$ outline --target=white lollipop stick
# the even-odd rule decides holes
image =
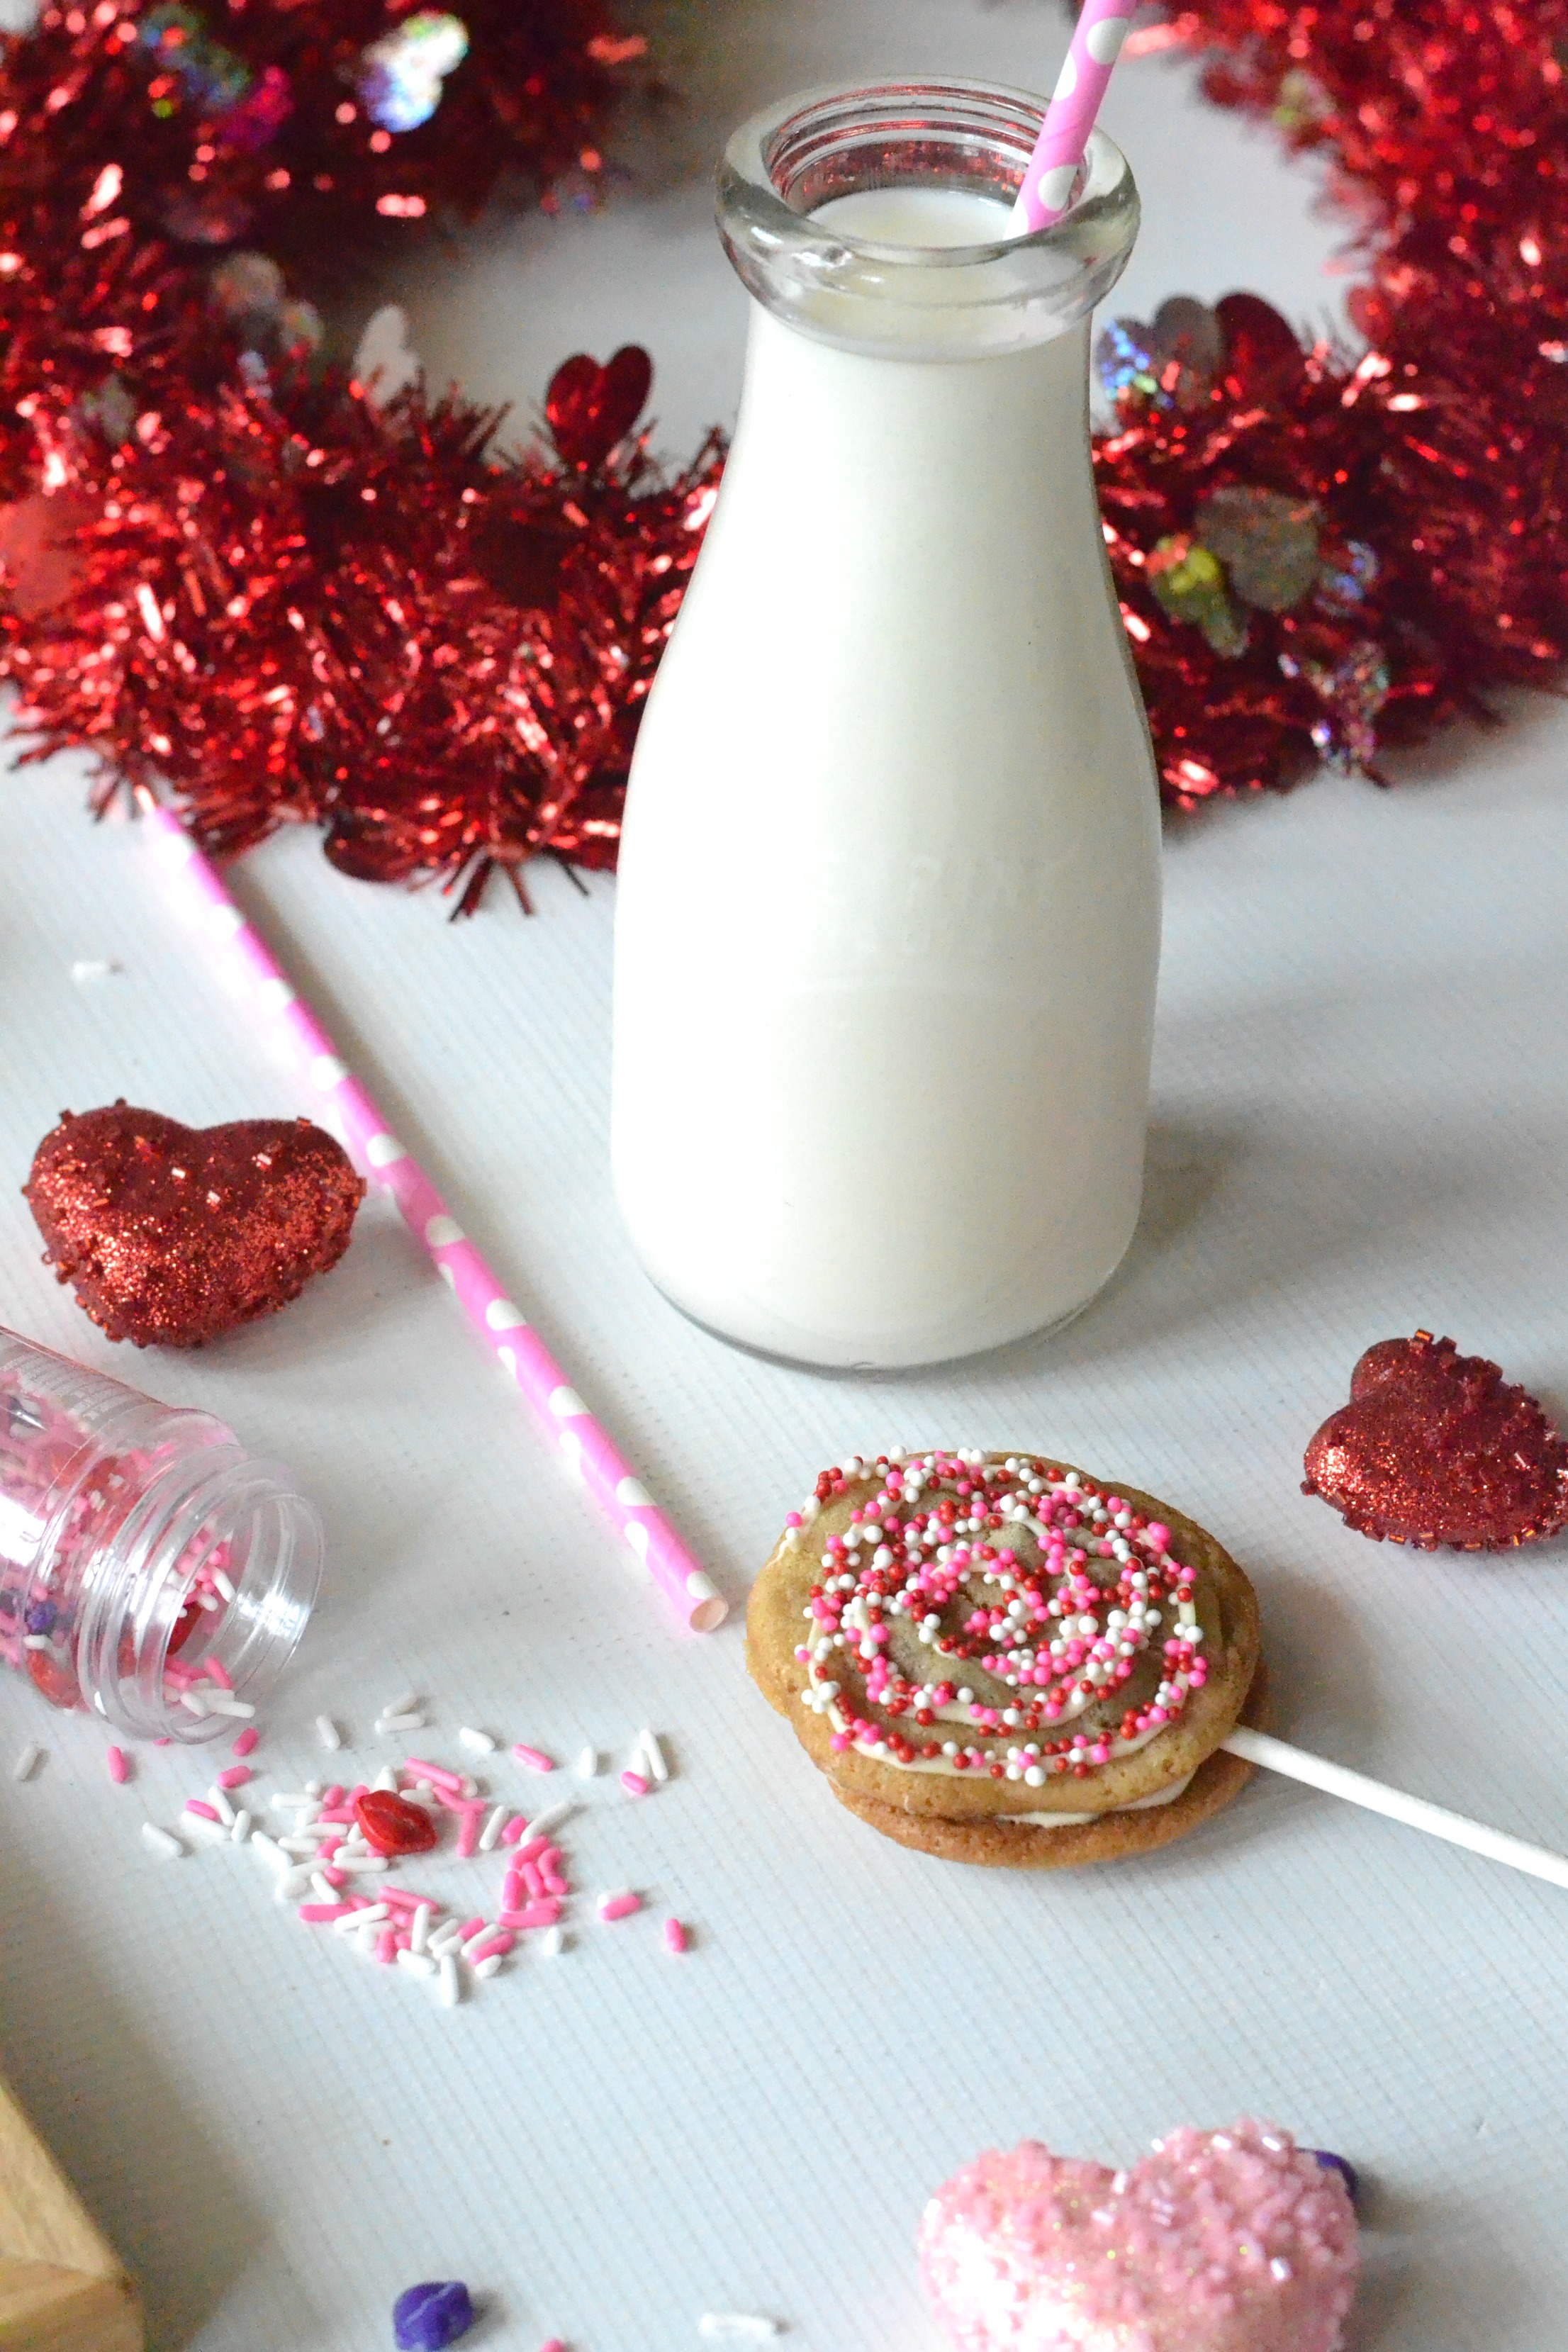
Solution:
[[[1384,1785],[1343,1766],[1306,1752],[1265,1734],[1240,1727],[1220,1744],[1226,1751],[1255,1765],[1271,1770],[1562,1887],[1568,1887],[1568,1858]]]
[[[1131,25],[1135,0],[1085,0],[1035,150],[1026,167],[1009,226],[1012,235],[1031,233],[1054,224],[1068,208],[1073,184],[1115,64]]]

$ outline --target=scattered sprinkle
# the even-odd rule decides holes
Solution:
[[[627,1768],[620,1775],[621,1784],[631,1796],[641,1798],[649,1793],[650,1782],[638,1771]]]
[[[448,1951],[442,1956],[439,1962],[439,2000],[444,2007],[454,2008],[459,2004],[461,1998],[461,1987],[455,1957]]]
[[[186,1801],[184,1810],[186,1813],[212,1823],[221,1823],[222,1818],[214,1806],[203,1800],[192,1798]]]
[[[123,1751],[117,1746],[110,1746],[107,1752],[107,1767],[110,1780],[117,1785],[123,1785],[130,1780],[130,1764]]]
[[[242,1808],[237,1811],[230,1837],[235,1843],[243,1844],[252,1836],[253,1817],[249,1810]]]
[[[72,981],[79,984],[92,982],[119,973],[122,968],[115,961],[106,959],[79,959],[73,961],[70,967]]]
[[[17,1782],[25,1782],[30,1779],[42,1760],[45,1751],[38,1743],[29,1742],[19,1752],[13,1768],[13,1779]]]
[[[466,1726],[460,1727],[458,1734],[458,1740],[464,1747],[476,1753],[488,1754],[495,1752],[499,1743],[491,1735],[482,1729]]]
[[[341,1749],[343,1744],[342,1733],[338,1725],[330,1716],[324,1714],[317,1717],[315,1727],[320,1743],[323,1748],[332,1752]]]
[[[418,1709],[384,1716],[377,1719],[374,1727],[377,1736],[387,1736],[426,1727],[427,1718]]]
[[[781,2323],[763,2315],[741,2313],[710,2312],[702,2314],[699,2322],[699,2334],[710,2340],[727,2338],[760,2341],[775,2337],[783,2332]]]
[[[600,1769],[600,1759],[598,1751],[593,1746],[585,1746],[580,1752],[575,1768],[577,1777],[587,1780],[596,1776]]]
[[[546,1754],[522,1743],[513,1745],[511,1751],[512,1757],[531,1769],[543,1773],[555,1770],[554,1760]]]
[[[565,1948],[565,1937],[563,1930],[558,1926],[552,1926],[539,1939],[538,1949],[544,1958],[553,1958],[559,1956]]]
[[[379,1712],[384,1718],[389,1718],[402,1714],[422,1711],[423,1702],[420,1694],[415,1690],[406,1690],[383,1706]]]
[[[630,1890],[620,1890],[602,1896],[598,1899],[597,1907],[600,1919],[607,1923],[616,1922],[638,1911],[642,1907],[641,1897]]]
[[[559,1826],[571,1817],[575,1809],[571,1800],[564,1800],[540,1812],[526,1827],[529,1839],[542,1835]]]
[[[687,1929],[679,1919],[672,1916],[665,1920],[663,1931],[665,1943],[670,1953],[678,1955],[684,1954],[689,1948],[689,1940]]]
[[[252,1725],[243,1730],[233,1742],[232,1752],[237,1758],[244,1759],[249,1756],[258,1744],[260,1734]]]
[[[186,1850],[180,1839],[168,1831],[149,1822],[142,1823],[141,1833],[142,1843],[159,1859],[167,1861],[184,1857]]]
[[[653,1780],[661,1785],[668,1781],[669,1775],[668,1764],[658,1738],[651,1728],[644,1727],[639,1734],[637,1745],[646,1759]]]
[[[244,1765],[237,1765],[221,1771],[217,1776],[217,1784],[227,1791],[248,1782],[254,1776],[250,1768]]]

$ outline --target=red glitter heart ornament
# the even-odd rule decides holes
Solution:
[[[307,1120],[245,1120],[197,1130],[121,1100],[78,1117],[68,1111],[38,1147],[25,1192],[59,1281],[71,1283],[82,1307],[113,1341],[129,1338],[135,1345],[194,1346],[282,1307],[345,1251],[365,1185],[337,1141]]]
[[[557,449],[567,462],[587,472],[602,464],[618,441],[630,432],[648,398],[653,374],[652,362],[646,350],[631,344],[616,351],[603,365],[583,352],[568,358],[551,379],[544,411]]]
[[[429,1852],[439,1842],[437,1826],[424,1808],[387,1790],[372,1790],[354,1799],[353,1809],[355,1820],[374,1853],[387,1857]]]
[[[1419,1329],[1413,1338],[1384,1340],[1365,1350],[1352,1375],[1351,1402],[1326,1420],[1306,1448],[1304,1492],[1323,1497],[1357,1530],[1377,1540],[1388,1539],[1426,1549],[1499,1550],[1552,1535],[1568,1522],[1568,1448],[1536,1401],[1521,1387],[1504,1383],[1499,1366],[1483,1359],[1460,1357],[1454,1341]]]

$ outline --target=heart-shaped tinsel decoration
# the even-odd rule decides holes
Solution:
[[[1502,1549],[1556,1533],[1568,1520],[1568,1448],[1536,1401],[1521,1387],[1506,1384],[1496,1363],[1458,1355],[1455,1341],[1419,1329],[1413,1338],[1384,1340],[1363,1352],[1352,1375],[1351,1402],[1326,1420],[1306,1448],[1303,1492],[1321,1496],[1360,1533],[1423,1549]]]
[[[307,1120],[246,1120],[199,1130],[121,1101],[79,1116],[68,1111],[37,1149],[25,1192],[60,1282],[70,1281],[83,1307],[111,1339],[146,1345],[193,1346],[281,1307],[343,1255],[366,1186],[332,1137]]]
[[[1276,2126],[1244,2120],[1224,2132],[1176,2129],[1130,2171],[1115,2172],[1093,2161],[1058,2158],[1037,2142],[983,2156],[942,2188],[926,2208],[919,2240],[926,2289],[961,2352],[1335,2352],[1352,2301],[1360,2263],[1358,2229],[1343,2179]]]
[[[544,411],[556,447],[565,462],[585,472],[595,470],[635,425],[648,397],[653,377],[652,362],[645,349],[631,344],[619,349],[602,365],[586,353],[569,356],[551,379]]]

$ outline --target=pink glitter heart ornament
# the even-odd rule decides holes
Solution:
[[[942,2187],[928,2204],[920,2231],[921,2266],[927,2292],[960,2352],[1338,2352],[1360,2269],[1359,2231],[1344,2182],[1276,2126],[1243,2119],[1226,2132],[1177,2128],[1130,2171],[1117,2173],[1093,2161],[1058,2158],[1037,2142],[984,2154]]]

